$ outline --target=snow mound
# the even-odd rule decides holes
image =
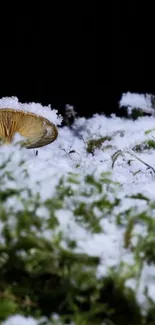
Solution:
[[[121,99],[119,103],[120,107],[125,106],[123,107],[128,107],[128,111],[131,112],[132,108],[137,108],[142,110],[146,113],[153,114],[155,114],[155,110],[153,109],[152,104],[153,96],[149,94],[143,95],[145,94],[132,93],[128,92],[123,94]]]
[[[39,323],[34,319],[30,317],[26,317],[28,318],[19,315],[16,315],[9,317],[7,320],[2,323],[2,325],[39,325]]]

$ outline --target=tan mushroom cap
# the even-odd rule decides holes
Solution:
[[[4,143],[11,143],[16,133],[18,133],[22,136],[26,138],[26,141],[24,142],[24,146],[29,149],[32,148],[38,148],[47,145],[51,143],[56,139],[58,135],[58,131],[55,125],[44,117],[36,115],[32,113],[12,109],[8,108],[3,108],[5,109],[0,109],[0,137]]]

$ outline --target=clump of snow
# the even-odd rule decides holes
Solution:
[[[143,95],[145,94],[141,94],[126,92],[128,93],[123,94],[121,99],[119,103],[120,107],[127,107],[129,108],[129,112],[131,112],[132,108],[136,108],[141,109],[145,112],[151,114],[155,114],[155,111],[152,106],[152,98],[153,96],[149,94]]]
[[[44,322],[48,322],[48,320],[44,318],[45,319],[37,320],[31,317],[25,317],[17,314],[17,315],[12,316],[10,317],[0,325],[40,325],[46,323]],[[57,321],[57,325],[61,325],[63,323],[60,320],[60,319],[59,315],[55,314],[54,314],[52,318],[54,320],[54,324],[56,324],[55,322]],[[74,323],[70,323],[70,325],[75,325]],[[52,324],[51,321],[50,324]]]
[[[35,319],[31,317],[27,317],[27,318],[23,316],[19,315],[16,315],[9,317],[7,320],[2,323],[2,325],[39,325],[38,321],[35,320]]]

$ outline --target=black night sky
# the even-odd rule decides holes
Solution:
[[[9,8],[9,15],[2,25],[0,64],[1,69],[0,88],[0,97],[7,96],[17,96],[21,102],[28,102],[32,101],[39,102],[45,105],[51,104],[53,108],[57,108],[62,115],[66,104],[72,104],[81,116],[90,116],[94,113],[121,114],[117,104],[123,92],[155,93],[155,61],[154,38],[154,12],[152,8],[136,1],[118,1],[114,6],[111,1],[108,8],[96,8],[95,3],[91,2],[87,5],[82,5],[73,3],[69,5],[57,3],[48,7],[40,2],[32,8],[28,7],[26,2],[15,8]],[[16,14],[12,13],[12,9]]]

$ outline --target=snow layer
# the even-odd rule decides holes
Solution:
[[[6,321],[1,324],[4,325],[39,325],[39,323],[34,319],[30,317],[27,317],[27,318],[20,315],[17,315],[9,317]]]
[[[0,152],[0,163],[3,163],[7,157],[11,156],[11,162],[7,164],[7,171],[14,170],[16,177],[16,184],[8,180],[7,186],[22,188],[24,185],[30,187],[34,193],[39,192],[43,200],[52,196],[56,191],[55,187],[62,176],[67,179],[68,173],[71,172],[80,174],[81,184],[86,174],[94,174],[97,178],[104,172],[111,171],[111,179],[120,183],[118,195],[122,200],[122,207],[116,208],[116,212],[129,208],[134,204],[138,212],[145,208],[145,202],[140,200],[132,200],[126,196],[141,192],[152,200],[155,200],[155,178],[153,173],[146,166],[131,155],[135,146],[147,140],[153,140],[155,136],[155,130],[149,133],[147,131],[155,128],[155,120],[153,116],[147,117],[142,117],[135,121],[125,119],[114,116],[108,118],[103,115],[96,114],[91,118],[77,118],[72,129],[65,127],[59,129],[59,136],[56,141],[49,145],[38,150],[38,156],[35,156],[34,150],[29,150],[23,149],[14,151],[14,147],[10,145],[1,147]],[[91,233],[75,222],[71,209],[69,206],[73,202],[69,201],[68,208],[58,211],[57,216],[60,222],[60,227],[66,235],[78,241],[78,250],[93,255],[100,256],[102,261],[98,269],[98,276],[105,275],[109,266],[118,266],[121,260],[127,261],[127,263],[132,265],[133,259],[131,253],[124,249],[122,245],[123,239],[123,231],[118,228],[114,221],[107,218],[101,222],[105,233],[92,235]],[[51,110],[50,106],[45,108],[40,104],[31,103],[29,104],[23,104],[19,103],[17,98],[2,98],[0,101],[0,108],[8,107],[30,111],[43,116],[49,119],[56,124],[61,124],[61,118],[55,110]],[[146,265],[143,271],[140,288],[136,295],[139,302],[143,307],[144,301],[144,297],[143,292],[146,284],[148,287],[148,294],[155,302],[155,280],[148,281],[152,268]],[[132,106],[152,109],[149,98],[142,95],[134,95],[129,93],[122,97],[121,105],[128,105]],[[137,157],[141,159],[155,168],[155,150],[151,149],[136,153]],[[104,141],[100,148],[96,149],[93,153],[88,153],[87,148],[89,140],[96,139],[109,136],[112,139]],[[36,325],[36,322],[31,319],[27,320],[20,318],[20,316],[14,316],[2,325],[18,325],[18,319],[20,325]],[[25,159],[24,169],[26,167],[31,178],[27,179],[18,167],[20,159]],[[112,168],[112,155],[119,150],[126,152],[124,156],[120,156],[115,163],[114,168]],[[133,279],[126,284],[131,287],[135,287]],[[11,202],[8,204],[16,206],[18,210],[18,202]],[[142,230],[140,226],[137,231],[141,232]],[[45,212],[40,212],[40,216],[45,214]],[[87,200],[84,196],[82,199]]]
[[[152,102],[153,96],[149,94],[143,95],[145,94],[133,94],[129,92],[123,94],[121,99],[119,103],[120,107],[125,106],[126,108],[127,106],[129,110],[127,111],[131,112],[133,108],[135,108],[142,109],[144,112],[152,114],[155,114],[155,110],[152,107]]]

